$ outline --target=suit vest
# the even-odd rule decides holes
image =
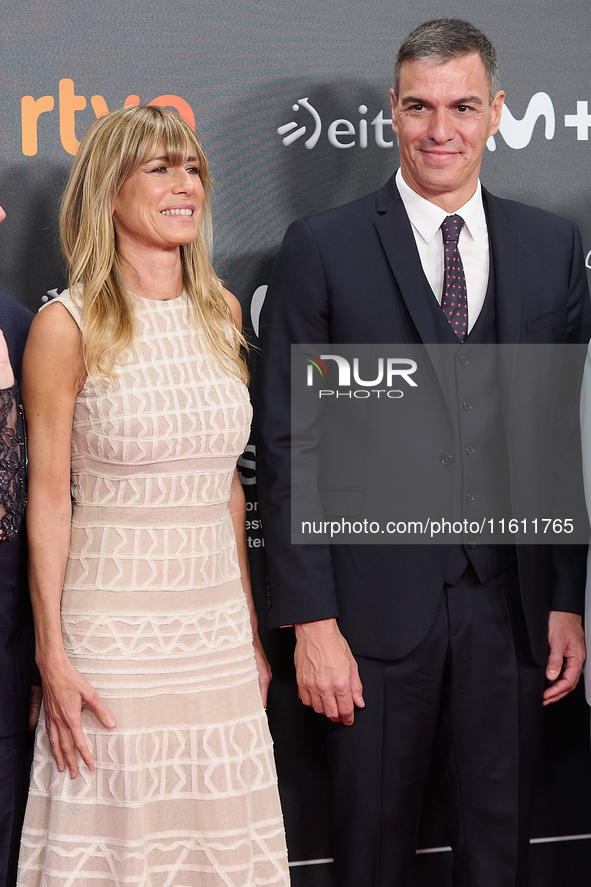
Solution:
[[[497,363],[499,352],[494,346],[497,341],[496,307],[493,264],[491,260],[489,280],[485,300],[475,324],[464,342],[460,343],[436,300],[432,302],[438,341],[447,347],[441,349],[444,372],[440,380],[445,387],[456,444],[456,452],[451,454],[454,473],[452,513],[454,520],[475,524],[507,514],[510,500],[509,468],[502,406],[499,391]],[[467,533],[462,536],[463,544],[448,545],[448,558],[444,581],[451,586],[456,583],[470,563],[480,582],[484,583],[516,561],[515,545],[478,544],[478,534]]]

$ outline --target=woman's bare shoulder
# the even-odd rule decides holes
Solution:
[[[48,305],[36,315],[31,325],[24,358],[25,371],[28,375],[31,371],[40,379],[51,379],[54,386],[59,386],[61,381],[70,386],[73,382],[78,391],[83,386],[86,375],[80,330],[76,321],[68,309],[58,301]]]
[[[234,295],[224,288],[223,293],[232,314],[239,328],[241,328],[242,322],[242,309],[239,300]]]

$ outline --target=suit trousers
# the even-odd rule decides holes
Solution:
[[[15,887],[21,833],[29,786],[29,777],[32,754],[32,733],[25,732],[12,736],[0,738],[0,887]]]
[[[545,668],[535,664],[526,647],[520,603],[516,565],[481,585],[470,566],[454,586],[445,586],[435,620],[426,638],[413,652],[396,661],[357,657],[366,706],[356,711],[354,725],[327,724],[327,738],[332,784],[332,813],[336,887],[406,887],[415,853],[424,786],[434,751],[441,751],[449,836],[454,854],[453,887],[525,887],[528,883],[529,827],[532,789],[542,724],[542,698]]]

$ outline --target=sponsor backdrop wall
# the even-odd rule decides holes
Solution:
[[[338,4],[329,0],[144,0],[132,3],[14,0],[0,5],[0,200],[9,217],[0,230],[0,286],[34,310],[65,283],[56,230],[59,199],[79,138],[95,116],[138,100],[171,105],[197,127],[210,157],[215,183],[216,267],[241,302],[256,364],[258,317],[273,260],[287,224],[295,217],[338,205],[379,187],[397,167],[398,153],[391,133],[388,95],[395,52],[402,38],[422,20],[443,15],[465,16],[483,29],[498,47],[507,99],[499,132],[485,152],[482,178],[494,193],[539,205],[575,220],[582,230],[587,264],[591,269],[591,54],[591,7],[586,0],[471,0],[343,0]],[[331,851],[327,817],[327,771],[320,718],[300,705],[293,678],[291,631],[265,635],[275,679],[268,711],[275,742],[294,886],[331,884]],[[591,776],[588,713],[580,692],[547,712],[544,757],[536,804],[532,853],[535,887],[584,887],[591,877]],[[435,771],[427,792],[413,885],[448,885],[450,860]],[[257,601],[263,621],[266,596],[264,545],[257,504],[255,446],[250,444],[239,463],[248,503],[248,536]]]

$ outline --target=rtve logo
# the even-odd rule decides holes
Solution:
[[[506,103],[503,105],[499,133],[511,149],[522,149],[530,143],[537,120],[543,117],[545,139],[550,140],[555,136],[556,116],[552,100],[546,92],[537,92],[530,100],[523,117],[519,119],[513,116]],[[382,109],[370,122],[365,116],[368,112],[368,105],[362,104],[356,109],[361,118],[355,121],[343,118],[335,119],[328,124],[326,131],[327,140],[334,148],[345,149],[355,147],[368,148],[370,127],[373,128],[373,140],[379,148],[393,148],[394,141],[385,137],[391,130],[391,119],[384,116]],[[308,113],[278,127],[277,132],[282,138],[283,146],[289,146],[303,136],[307,136],[304,144],[307,149],[313,149],[320,139],[323,127],[319,112],[310,102],[308,97],[303,97],[291,106],[295,116],[302,109]],[[576,114],[564,114],[564,127],[576,128],[578,140],[589,140],[591,120],[587,101],[576,101]],[[486,144],[491,152],[496,149],[495,137],[491,136]]]
[[[59,81],[58,92],[59,126],[61,143],[67,153],[74,155],[79,147],[79,142],[76,137],[75,115],[86,108],[87,102],[85,96],[75,94],[73,79],[65,78]],[[42,96],[36,99],[30,95],[22,97],[21,106],[22,153],[27,156],[37,155],[38,146],[38,120],[42,114],[53,112],[55,103],[54,95]],[[192,109],[184,99],[175,95],[161,95],[148,103],[154,106],[167,106],[175,108],[186,122],[195,130],[195,121]],[[109,110],[104,97],[100,95],[93,95],[89,100],[97,119],[108,114]],[[124,103],[126,107],[140,104],[140,97],[136,95],[128,95]]]

